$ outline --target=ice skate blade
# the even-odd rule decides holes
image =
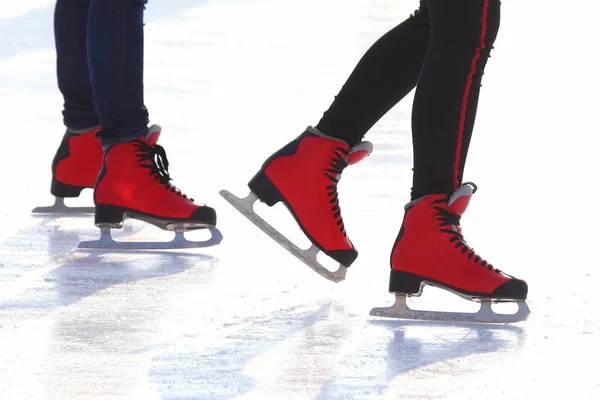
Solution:
[[[370,315],[374,316],[401,319],[448,322],[465,323],[514,323],[526,320],[530,314],[529,307],[525,301],[521,301],[517,302],[518,310],[515,314],[499,314],[493,311],[491,306],[492,300],[481,300],[481,309],[476,313],[450,312],[435,311],[415,310],[409,308],[406,302],[407,296],[403,294],[398,294],[394,305],[390,307],[378,308],[374,308],[370,311]]]
[[[55,198],[55,202],[52,206],[42,207],[37,207],[32,210],[32,213],[37,214],[62,215],[91,214],[95,213],[95,207],[70,207],[66,205],[63,198],[59,198]]]
[[[250,192],[248,196],[242,199],[238,198],[227,190],[220,190],[220,195],[242,214],[276,242],[324,278],[337,283],[345,279],[347,268],[340,264],[336,271],[330,271],[318,262],[317,256],[320,251],[317,247],[313,245],[307,250],[302,250],[280,233],[267,222],[254,212],[254,204],[258,199],[254,193]]]
[[[111,237],[111,228],[101,228],[101,235],[99,240],[93,241],[84,241],[79,243],[78,249],[94,249],[117,250],[157,250],[184,249],[203,248],[215,246],[221,243],[223,236],[217,228],[208,229],[212,234],[211,238],[205,241],[191,241],[186,239],[183,232],[175,232],[175,238],[168,242],[120,242],[116,241]]]

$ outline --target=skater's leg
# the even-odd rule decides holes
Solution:
[[[304,232],[315,246],[345,267],[349,267],[359,255],[346,233],[337,192],[337,185],[344,169],[370,153],[372,145],[360,140],[376,122],[415,87],[422,62],[425,56],[429,39],[429,23],[427,6],[423,1],[420,9],[412,16],[380,38],[365,54],[359,62],[336,98],[315,128],[309,127],[305,132],[271,156],[249,183],[250,190],[262,201],[271,206],[280,201],[284,201]]]
[[[451,194],[462,182],[463,172],[474,124],[483,73],[499,29],[500,19],[500,0],[428,0],[431,25],[431,43],[423,65],[415,95],[412,118],[414,155],[414,171],[412,200],[428,194],[441,193]]]
[[[431,43],[419,80],[414,101],[413,126],[415,161],[413,199],[405,208],[404,220],[391,254],[390,292],[412,295],[420,294],[421,284],[428,282],[453,291],[468,299],[522,301],[526,299],[528,291],[527,283],[503,273],[477,254],[466,242],[459,222],[477,186],[462,183],[462,173],[473,126],[482,74],[499,28],[500,0],[429,0],[431,25]]]
[[[416,86],[420,70],[427,51],[429,40],[429,14],[426,0],[422,0],[420,7],[414,14],[380,38],[363,56],[330,107],[324,114],[316,128],[325,134],[342,140],[353,146],[360,142],[369,129]]]
[[[125,143],[144,135],[148,129],[149,115],[144,103],[143,71],[144,49],[143,14],[147,0],[91,0],[87,40],[88,57],[93,88],[94,101],[102,127],[99,133],[103,144]]]
[[[63,119],[67,129],[53,159],[51,193],[58,198],[78,197],[83,189],[93,187],[101,165],[102,151],[99,139],[94,136],[98,129],[99,120],[93,104],[92,87],[88,68],[86,46],[86,36],[89,6],[89,0],[57,0],[54,17],[54,27],[57,64],[57,73],[58,87],[63,96],[64,102]],[[43,209],[50,213],[66,211],[65,209]]]
[[[157,125],[148,128],[148,112],[144,104],[143,56],[144,50],[143,14],[147,0],[91,0],[90,15],[88,25],[88,55],[95,102],[102,127],[99,133],[104,149],[103,164],[94,190],[95,212],[95,224],[100,227],[120,228],[126,216],[143,220],[164,229],[182,231],[212,227],[217,223],[215,210],[203,204],[197,205],[171,183],[165,151],[157,142],[162,129]]]
[[[90,77],[88,66],[86,47],[86,35],[90,0],[57,0],[54,17],[54,28],[57,63],[57,72],[58,86],[64,98],[64,122],[67,127],[75,131],[89,128],[98,125],[99,120],[94,107]]]

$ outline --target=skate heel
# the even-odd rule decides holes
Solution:
[[[104,204],[100,204],[95,206],[95,225],[100,228],[122,228],[124,219],[125,209],[117,206]]]
[[[257,197],[261,202],[266,203],[270,207],[274,206],[277,203],[284,200],[280,192],[276,187],[266,175],[262,169],[252,178],[248,184],[250,189]]]
[[[65,184],[60,182],[53,177],[51,185],[51,194],[56,197],[61,198],[74,198],[79,197],[84,187]]]
[[[419,295],[421,291],[421,285],[424,280],[424,278],[418,275],[407,272],[391,269],[390,274],[389,293],[397,293],[411,295]]]

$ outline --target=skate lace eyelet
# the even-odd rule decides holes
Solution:
[[[330,197],[329,202],[332,206],[331,209],[333,218],[335,219],[340,231],[346,236],[345,228],[341,214],[338,195],[337,186],[339,182],[340,176],[345,168],[349,165],[347,159],[350,151],[342,148],[335,148],[329,163],[330,168],[326,169],[325,175],[333,184],[326,186],[327,196]]]
[[[159,145],[152,146],[147,143],[140,140],[136,140],[135,143],[138,150],[137,154],[140,167],[149,168],[149,174],[162,186],[166,189],[193,202],[195,199],[190,198],[174,185],[171,183],[172,179],[169,174],[168,169],[169,163],[164,148]]]
[[[499,269],[494,269],[493,265],[489,263],[476,253],[474,249],[469,246],[463,236],[459,231],[458,227],[460,226],[460,216],[453,214],[443,207],[433,207],[438,211],[436,215],[436,221],[440,221],[436,227],[436,230],[450,235],[449,242],[455,244],[454,248],[459,251],[461,256],[466,254],[466,257],[481,267],[486,267],[490,271],[494,270],[499,273]],[[444,202],[443,200],[437,202],[439,203]],[[447,228],[449,225],[450,229]]]

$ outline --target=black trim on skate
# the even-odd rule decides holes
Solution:
[[[261,202],[266,203],[270,207],[274,206],[277,202],[285,202],[285,200],[281,193],[266,175],[262,169],[249,181],[248,186],[252,192],[256,195]]]
[[[358,256],[358,251],[354,248],[346,250],[328,250],[322,247],[305,229],[294,211],[285,198],[281,193],[266,175],[263,168],[249,181],[248,185],[250,189],[257,197],[261,201],[271,207],[277,203],[282,202],[290,212],[305,235],[317,248],[333,259],[347,268],[355,261]]]
[[[105,161],[106,155],[111,146],[108,146],[107,148],[103,150],[103,158],[102,162],[101,167],[97,176],[96,181],[94,187],[94,189],[98,187],[98,185],[103,178],[107,171],[106,164],[105,166]],[[93,200],[96,205],[96,190],[94,190]]]
[[[302,139],[308,136],[317,136],[307,131],[305,131],[295,139],[287,144],[279,150],[270,156],[262,165],[261,170],[262,172],[269,165],[272,160],[281,156],[290,156],[296,153],[300,143]]]
[[[87,188],[82,186],[69,185],[61,182],[56,179],[56,170],[59,163],[70,156],[69,143],[70,138],[74,136],[78,136],[78,134],[74,134],[68,131],[63,136],[61,143],[53,159],[51,168],[52,172],[52,179],[50,191],[52,195],[58,198],[72,198],[79,197],[82,190]]]
[[[59,162],[69,157],[70,156],[69,145],[69,139],[74,136],[79,136],[72,133],[67,130],[63,136],[61,143],[58,148],[52,163],[52,172],[53,176],[55,175],[57,166]]]
[[[473,299],[491,299],[500,301],[505,300],[513,301],[516,300],[526,300],[528,291],[528,287],[526,282],[515,278],[502,284],[491,293],[471,292],[448,285],[432,279],[408,272],[391,269],[390,273],[389,290],[390,293],[400,293],[409,295],[420,295],[421,291],[421,285],[423,281],[431,282],[437,287],[451,291]]]
[[[392,247],[392,251],[390,255],[390,267],[393,263],[392,261],[393,257],[393,253],[396,246],[403,236],[404,234],[404,217],[406,216],[406,212],[411,209],[414,205],[411,204],[404,209],[405,213],[402,221],[400,230],[396,238]]]
[[[58,198],[77,198],[86,187],[70,185],[63,183],[59,181],[53,176],[51,184],[51,191],[50,189],[52,195]]]
[[[168,230],[168,225],[181,223],[186,225],[182,231],[188,231],[208,228],[212,228],[216,226],[216,212],[213,208],[206,206],[201,206],[192,213],[189,218],[174,218],[166,219],[163,217],[141,212],[133,209],[107,204],[96,204],[95,219],[95,223],[97,227],[104,227],[108,226],[121,227],[126,217],[146,222],[164,230]]]
[[[515,297],[514,293],[524,293],[523,300],[527,297],[528,290],[528,286],[526,282],[517,278],[513,278],[513,279],[504,283],[495,289],[492,295],[499,298],[521,298],[519,297]]]

